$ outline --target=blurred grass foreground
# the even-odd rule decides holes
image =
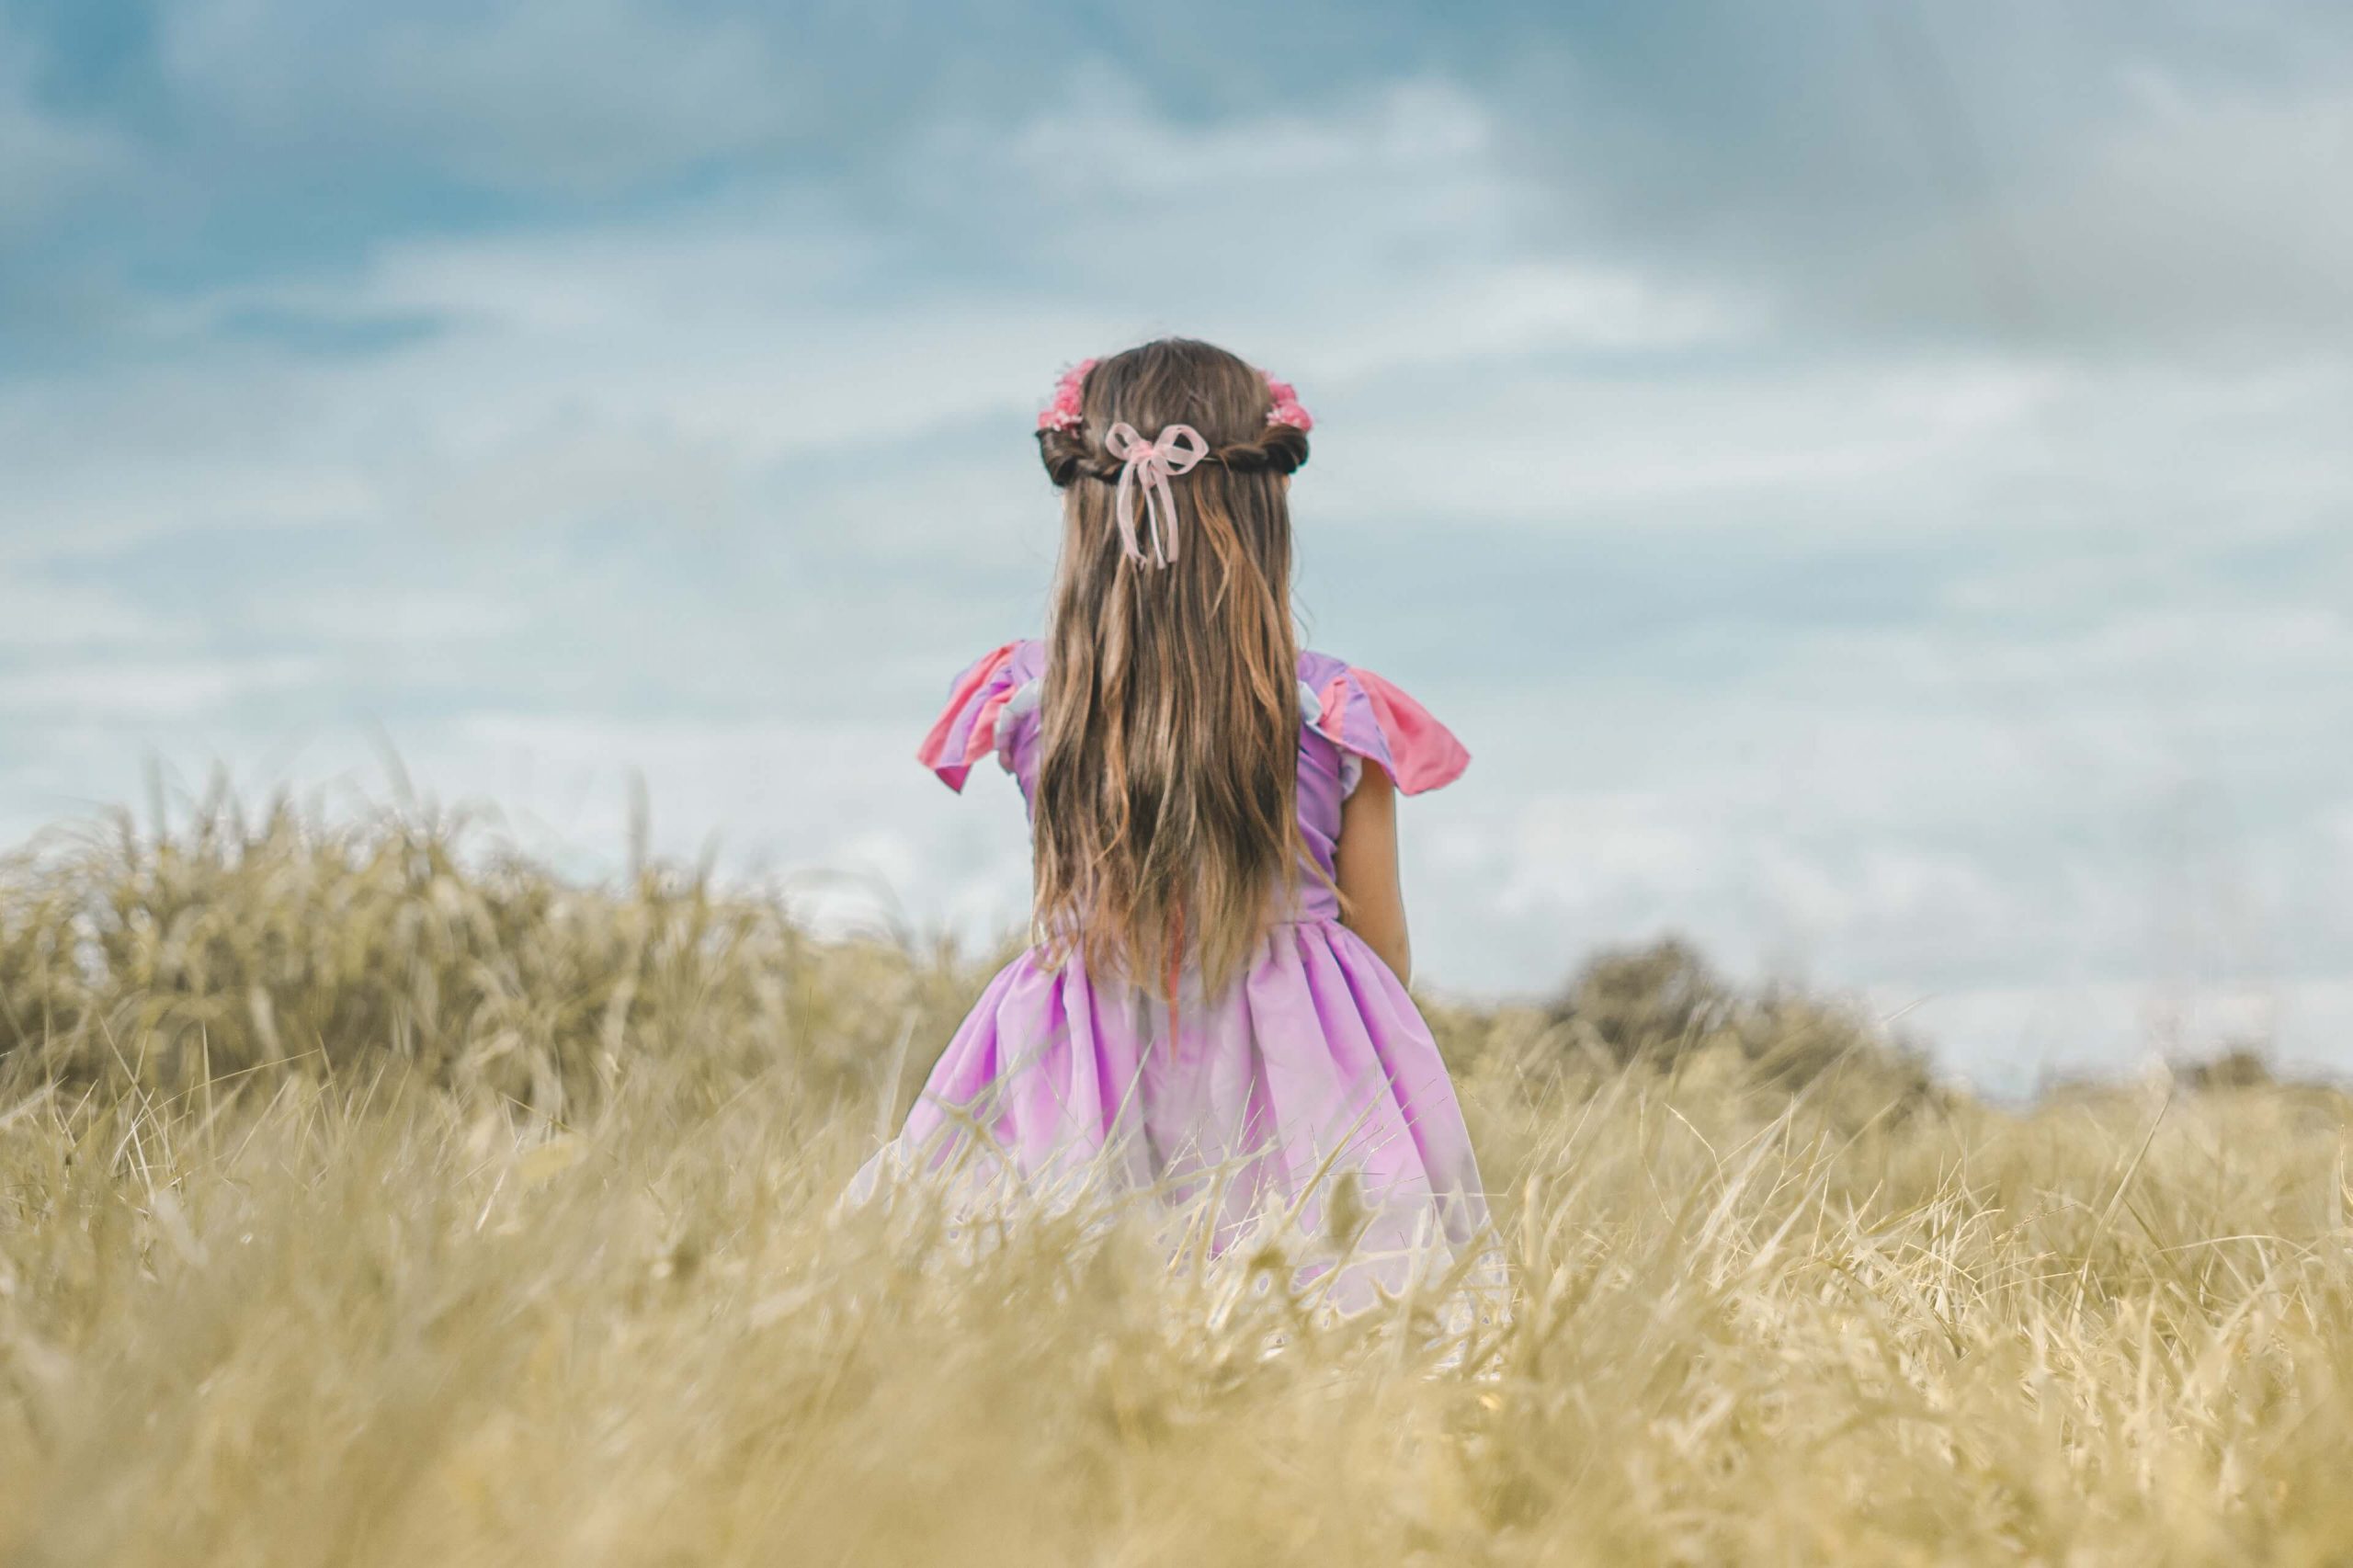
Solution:
[[[1295,1299],[1283,1273],[1178,1260],[1133,1218],[1040,1214],[978,1250],[947,1246],[920,1202],[836,1213],[833,1199],[977,993],[983,968],[949,950],[813,937],[778,904],[657,867],[608,890],[572,886],[414,812],[346,826],[217,804],[161,841],[131,827],[52,836],[0,868],[0,1563],[330,1564],[2345,1562],[2353,1553],[2344,1458],[2353,1448],[2353,1264],[2347,1256],[2347,1097],[2239,1072],[2067,1092],[2025,1110],[1977,1104],[1835,1005],[1729,988],[1673,945],[1595,961],[1549,1007],[1434,1007],[1491,1186],[1518,1295],[1506,1324],[1462,1329],[1422,1299],[1331,1322]]]

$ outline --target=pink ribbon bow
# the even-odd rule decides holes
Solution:
[[[1134,517],[1133,488],[1142,485],[1154,560],[1162,567],[1171,563],[1177,556],[1176,510],[1169,478],[1189,472],[1211,449],[1195,428],[1180,423],[1164,426],[1155,441],[1144,441],[1131,425],[1121,421],[1111,425],[1104,438],[1107,450],[1123,461],[1115,498],[1115,514],[1125,554],[1140,565],[1147,560],[1139,543]],[[1166,511],[1165,532],[1161,508]]]

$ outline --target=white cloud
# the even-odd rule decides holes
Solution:
[[[315,680],[323,672],[315,661],[297,657],[247,660],[176,658],[167,662],[149,660],[53,665],[30,673],[0,676],[0,712],[14,721],[63,720],[80,724],[123,724],[181,722],[192,716],[211,714],[237,698],[283,689]]]
[[[154,643],[187,634],[188,620],[139,608],[103,588],[0,573],[0,656],[52,656],[92,646]]]
[[[2332,433],[2353,427],[2353,360],[2184,373],[2167,367],[1967,356],[1821,358],[1788,348],[1663,374],[1569,361],[1452,376],[1433,395],[1427,369],[1391,377],[1364,418],[1319,431],[1319,452],[1340,460],[1356,501],[1414,516],[1464,509],[1549,528],[1615,519],[1635,506],[1655,519],[1718,526],[1745,517],[1763,528],[1824,535],[1965,529],[1986,540],[2087,532],[2139,540],[2188,524],[2204,537],[2251,537],[2353,505],[2353,469]]]
[[[2063,1078],[2156,1074],[2254,1042],[2267,1043],[2283,1071],[2343,1074],[2346,1039],[2353,1036],[2353,981],[2301,981],[2290,985],[2192,984],[2157,981],[2122,983],[2085,979],[2052,985],[1970,988],[1924,993],[1902,987],[1870,987],[1862,995],[1905,1033],[1934,1042],[1972,1041],[1968,1054],[1940,1053],[1943,1071],[1984,1093],[2020,1097]]]
[[[1176,206],[1197,210],[1239,185],[1275,183],[1302,187],[1335,181],[1403,182],[1420,175],[1451,185],[1466,208],[1487,208],[1498,141],[1490,112],[1458,85],[1439,78],[1389,85],[1337,117],[1279,107],[1256,115],[1185,125],[1156,115],[1142,84],[1125,71],[1098,61],[1081,68],[1064,102],[1042,108],[1005,139],[970,126],[947,128],[928,141],[934,154],[961,141],[991,156],[1006,152],[1028,178],[1072,199],[1105,199],[1122,210]]]
[[[2242,85],[2194,81],[2153,62],[2124,67],[2126,110],[2095,129],[2007,199],[2029,279],[2052,319],[2042,324],[2055,336],[2228,344],[2250,337],[2294,347],[2309,323],[2353,312],[2353,206],[2331,197],[2353,165],[2353,103],[2342,79],[2256,92]],[[1954,236],[1931,230],[1888,269],[1933,276],[1935,249]]]

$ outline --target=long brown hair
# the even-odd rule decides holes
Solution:
[[[1038,433],[1044,467],[1064,495],[1064,534],[1053,590],[1034,823],[1035,916],[1040,937],[1057,957],[1077,952],[1090,970],[1117,969],[1155,990],[1171,989],[1181,962],[1192,958],[1212,994],[1234,972],[1295,889],[1302,854],[1295,804],[1300,697],[1290,588],[1292,549],[1285,478],[1307,460],[1305,432],[1267,419],[1273,403],[1265,377],[1231,353],[1199,342],[1169,338],[1098,361],[1083,381],[1080,425]],[[1122,463],[1104,447],[1107,431],[1122,421],[1153,441],[1168,424],[1191,425],[1210,448],[1196,468],[1171,480],[1178,519],[1176,557],[1165,564],[1135,562],[1125,551],[1115,522],[1114,495]]]

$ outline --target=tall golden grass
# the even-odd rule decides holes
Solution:
[[[835,1213],[835,1194],[974,994],[981,971],[950,950],[813,939],[777,905],[661,869],[604,892],[570,887],[427,816],[331,829],[280,809],[247,824],[223,802],[162,843],[122,826],[51,840],[0,869],[0,1562],[16,1564],[919,1563],[2341,1562],[2353,1558],[2353,1271],[2346,1254],[2347,1099],[2321,1087],[2139,1083],[2006,1111],[1944,1090],[1835,1006],[1729,991],[1672,950],[1595,970],[1556,1008],[1434,1009],[1479,1143],[1518,1294],[1508,1324],[1458,1332],[1427,1300],[1328,1322],[1294,1301],[1283,1274],[1169,1261],[1142,1220],[1039,1214],[984,1248],[948,1247],[921,1203]]]

